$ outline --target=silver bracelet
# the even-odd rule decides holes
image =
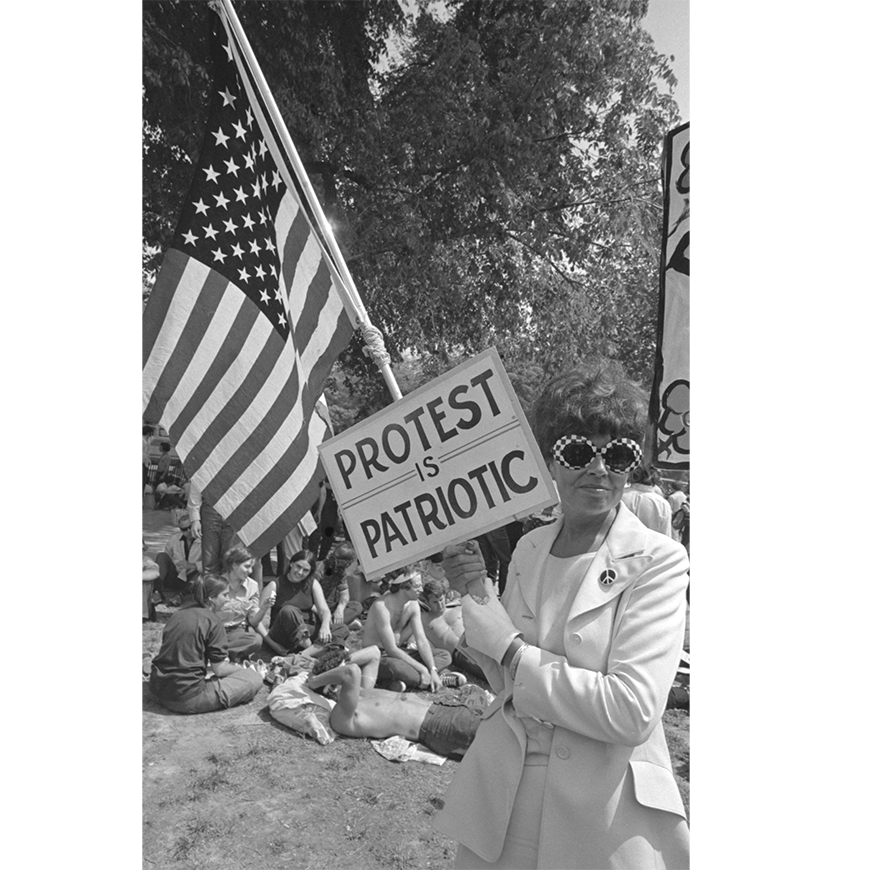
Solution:
[[[511,681],[515,679],[520,659],[524,652],[528,649],[530,645],[524,642],[523,642],[513,656],[509,665],[508,671]]]

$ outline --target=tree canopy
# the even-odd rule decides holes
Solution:
[[[412,18],[397,0],[357,2],[239,2],[236,9],[341,247],[374,324],[383,330],[392,354],[410,350],[409,387],[487,346],[496,346],[519,387],[532,393],[540,379],[578,360],[601,356],[619,359],[631,375],[650,385],[655,343],[661,203],[659,162],[664,134],[679,122],[676,104],[668,93],[676,80],[641,24],[647,0],[446,0],[446,16],[436,17],[426,1]],[[144,246],[146,281],[157,270],[187,192],[208,106],[207,4],[163,1],[144,3]],[[388,401],[378,374],[355,341],[344,355],[332,388],[356,396],[364,414]]]

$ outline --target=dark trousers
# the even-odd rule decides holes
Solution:
[[[226,629],[228,655],[231,661],[238,661],[255,656],[260,650],[263,644],[263,637],[248,625],[238,625]]]
[[[222,557],[230,547],[234,532],[232,528],[211,505],[203,502],[201,508],[202,546],[203,572],[216,574],[220,573],[220,566]]]
[[[316,643],[320,625],[319,616],[313,611],[304,611],[291,604],[283,605],[270,627],[269,637],[280,647],[291,653],[300,651],[305,648],[304,643],[306,639],[310,639],[312,643]],[[349,637],[349,630],[346,624],[342,625],[333,624],[330,628],[332,635],[332,641],[343,642]]]
[[[205,681],[203,691],[191,698],[180,700],[165,700],[152,692],[152,696],[163,706],[175,712],[187,714],[210,712],[231,707],[251,700],[263,685],[262,679],[255,670],[241,670],[224,677]]]
[[[187,592],[189,582],[197,576],[196,571],[185,578],[179,577],[177,569],[171,558],[165,553],[158,553],[155,560],[160,572],[158,578],[154,579],[153,591],[159,593],[164,598],[169,594]]]
[[[420,673],[404,660],[382,654],[380,661],[376,684],[377,687],[386,687],[394,681],[403,681],[408,688],[419,688],[422,680]],[[431,649],[435,667],[438,672],[450,667],[453,660],[449,651],[433,647]],[[423,661],[417,650],[404,650],[412,657],[423,665]]]
[[[453,653],[452,664],[455,668],[482,680],[488,685],[485,674],[480,666],[471,658],[460,649],[458,647]]]

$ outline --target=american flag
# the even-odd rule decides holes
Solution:
[[[323,474],[316,448],[329,433],[320,395],[333,363],[348,343],[357,320],[352,303],[347,302],[303,197],[298,193],[288,157],[250,67],[223,15],[213,14],[214,89],[210,117],[190,192],[144,313],[143,417],[166,426],[187,474],[257,557],[265,553],[288,533],[314,503]]]

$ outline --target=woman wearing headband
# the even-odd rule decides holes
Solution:
[[[464,645],[482,667],[498,696],[485,715],[475,740],[450,785],[435,827],[458,840],[456,868],[686,868],[689,862],[688,831],[683,804],[673,775],[661,719],[678,664],[683,643],[688,561],[684,548],[667,536],[646,528],[620,501],[629,474],[640,462],[646,400],[640,389],[611,366],[564,373],[545,386],[533,410],[533,430],[561,496],[561,517],[521,538],[512,559],[502,601],[487,578],[488,601],[482,604],[463,594]],[[443,563],[452,586],[461,591],[485,569],[481,555],[451,546]]]

